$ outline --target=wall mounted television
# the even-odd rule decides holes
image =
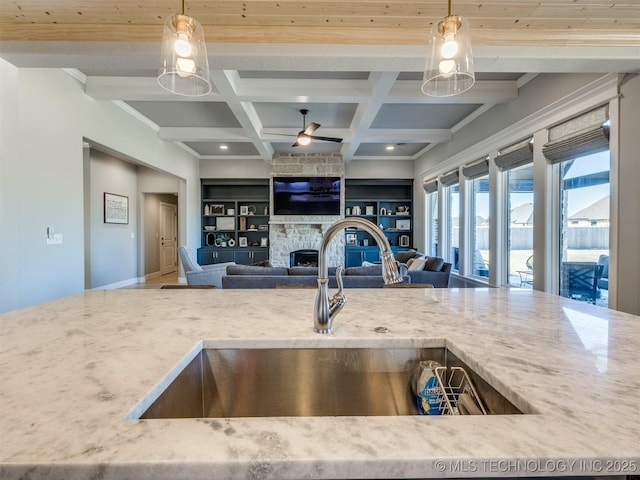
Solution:
[[[340,215],[341,177],[273,177],[272,182],[273,199],[274,199],[273,211],[274,215]]]

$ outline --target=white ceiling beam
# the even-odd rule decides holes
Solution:
[[[274,152],[272,145],[261,140],[259,133],[262,129],[262,125],[255,109],[252,103],[242,101],[237,97],[235,86],[239,79],[238,71],[229,70],[227,71],[212,71],[212,81],[220,93],[224,96],[228,106],[234,114],[248,138],[253,144],[256,149],[263,160],[268,161],[272,159]]]
[[[85,86],[85,93],[96,100],[150,101],[178,101],[182,102],[189,101],[199,102],[208,101],[225,101],[219,93],[212,93],[206,96],[194,97],[173,94],[160,87],[155,77],[133,77],[111,76],[87,76]]]
[[[374,128],[368,130],[365,134],[361,136],[361,143],[438,143],[450,141],[452,138],[451,130],[447,129],[378,129]]]
[[[503,103],[507,103],[518,97],[518,86],[517,81],[494,81],[496,80],[477,81],[472,88],[458,95],[446,97],[433,97],[423,94],[421,90],[421,81],[405,80],[396,82],[393,88],[389,93],[387,100],[388,103],[450,104],[482,104],[489,103],[494,104]]]
[[[371,86],[371,97],[368,101],[359,104],[354,115],[350,128],[352,133],[350,142],[345,144],[341,150],[342,155],[345,162],[349,162],[363,140],[384,102],[384,100],[392,89],[394,84],[397,80],[398,72],[372,72],[369,77],[369,82]]]
[[[169,141],[200,142],[208,141],[221,142],[249,142],[250,140],[243,128],[198,127],[161,127],[158,132],[158,138]]]
[[[365,80],[302,79],[242,79],[238,80],[236,94],[242,101],[263,102],[312,102],[357,103],[365,100],[370,97],[371,91],[369,82]]]

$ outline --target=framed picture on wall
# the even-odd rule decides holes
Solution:
[[[128,224],[128,197],[120,195],[104,192],[104,223],[123,224]]]

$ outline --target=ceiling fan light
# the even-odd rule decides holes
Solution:
[[[176,14],[166,18],[164,25],[161,53],[161,63],[158,76],[158,84],[169,92],[186,96],[200,96],[209,94],[212,90],[209,67],[203,29],[200,23],[192,17],[182,14]]]
[[[427,95],[437,97],[446,97],[460,94],[472,87],[475,82],[474,64],[468,22],[464,18],[454,15],[449,15],[433,26],[431,33],[431,55],[427,60],[423,78],[422,91]]]
[[[307,135],[303,133],[299,133],[297,139],[297,143],[302,146],[305,146],[310,144],[311,142],[311,138]]]

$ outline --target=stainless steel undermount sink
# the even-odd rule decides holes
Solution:
[[[457,366],[465,368],[490,414],[515,414],[523,413],[446,348],[202,348],[184,361],[184,368],[177,366],[165,379],[134,407],[127,417],[147,419],[170,418],[311,416],[383,416],[414,415],[418,413],[410,382],[413,369],[419,360],[435,360],[448,367]]]

